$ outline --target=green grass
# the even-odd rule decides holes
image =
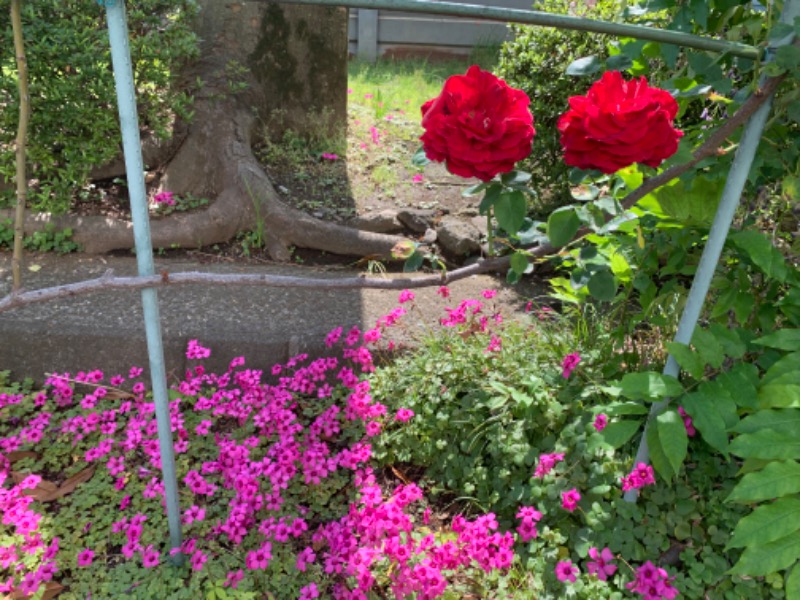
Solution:
[[[476,63],[487,69],[491,69],[498,53],[482,47],[475,52],[475,56],[459,60],[436,62],[417,59],[394,60],[388,59],[370,63],[356,60],[350,62],[348,69],[348,103],[373,107],[378,118],[393,111],[414,112],[415,118],[420,106],[440,93],[444,81],[452,75],[464,73],[469,66]]]

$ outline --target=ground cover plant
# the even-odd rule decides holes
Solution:
[[[367,331],[337,328],[326,337],[331,354],[317,359],[299,355],[265,373],[249,370],[243,357],[234,358],[226,373],[206,373],[201,362],[211,351],[193,340],[186,353],[193,365],[170,389],[170,410],[183,512],[185,565],[170,564],[153,405],[138,367],[114,376],[95,371],[50,375],[44,389],[4,381],[0,446],[3,457],[2,589],[26,594],[59,591],[59,597],[193,597],[199,592],[217,598],[412,597],[666,597],[783,597],[780,578],[756,579],[726,575],[741,552],[724,548],[745,508],[724,501],[735,484],[736,463],[726,462],[698,437],[673,482],[654,476],[652,469],[632,464],[629,418],[647,410],[644,402],[614,396],[614,380],[623,367],[606,364],[603,335],[541,306],[502,316],[492,305],[493,289],[478,298],[454,299],[444,287],[442,320],[419,339],[420,346],[383,365],[375,358],[391,348],[394,328],[417,329],[414,293],[402,292],[398,306]],[[642,501],[634,506],[620,499],[625,486],[641,487]],[[692,421],[680,421],[691,432]]]

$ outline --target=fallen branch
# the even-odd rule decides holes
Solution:
[[[331,278],[316,278],[260,274],[223,274],[196,272],[185,272],[171,273],[164,271],[158,275],[118,277],[110,269],[101,277],[80,282],[27,291],[22,290],[13,292],[0,300],[0,313],[26,305],[116,289],[136,289],[195,284],[210,285],[243,285],[282,288],[310,288],[322,290],[345,289],[397,289],[418,288],[444,285],[476,274],[507,269],[509,262],[509,257],[489,259],[449,272],[418,277],[384,278],[350,277],[337,279]]]

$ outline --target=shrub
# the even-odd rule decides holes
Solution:
[[[104,7],[74,0],[46,0],[42,2],[22,2],[22,16],[32,109],[28,138],[28,159],[31,164],[30,175],[36,182],[30,197],[32,206],[39,210],[65,213],[75,192],[86,184],[91,169],[112,160],[120,151],[116,97]],[[176,87],[176,69],[197,55],[197,41],[189,22],[196,11],[195,0],[139,0],[128,4],[128,27],[141,127],[163,139],[168,138],[174,117],[188,117],[191,98]],[[0,60],[0,156],[0,176],[10,181],[14,174],[14,147],[18,118],[18,97],[15,58],[13,51],[5,51]],[[9,11],[0,11],[0,48],[13,49]]]

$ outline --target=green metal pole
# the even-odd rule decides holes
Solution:
[[[702,50],[731,54],[739,57],[758,60],[762,53],[760,49],[749,45],[702,37],[687,33],[644,26],[622,23],[616,23],[537,11],[426,0],[279,0],[286,3],[342,6],[350,8],[382,9],[477,18],[482,20],[519,23],[606,34],[618,37],[629,37]]]
[[[772,96],[748,120],[722,193],[722,197],[709,233],[709,237],[700,260],[674,340],[684,344],[689,344],[698,321],[740,199],[768,116],[771,109]],[[670,398],[652,405],[635,459],[635,465],[641,462],[648,463],[650,457],[646,434],[654,419],[669,403]],[[795,18],[800,16],[800,0],[786,0],[780,22],[792,24]],[[674,357],[669,355],[662,374],[679,377],[680,368]],[[795,35],[791,34],[775,44],[768,53],[767,61],[771,60],[775,48],[792,42]],[[624,499],[629,502],[635,502],[638,497],[638,493],[636,489],[625,492]]]
[[[154,275],[154,266],[138,120],[124,0],[105,0],[114,74],[134,232],[138,271],[141,276]],[[153,288],[146,288],[141,291],[152,385],[155,407],[168,521],[172,548],[177,550],[181,546],[182,537],[172,434],[171,429],[157,290]],[[171,559],[177,564],[182,564],[183,556],[177,552]]]

